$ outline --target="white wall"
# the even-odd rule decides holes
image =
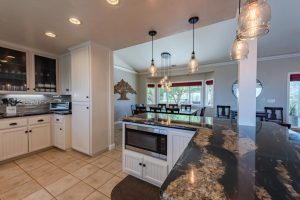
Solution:
[[[292,58],[286,58],[258,61],[257,78],[261,81],[263,85],[263,89],[261,95],[257,99],[257,110],[264,110],[264,106],[279,107],[284,107],[284,115],[286,116],[288,104],[288,100],[287,96],[288,90],[287,91],[288,72],[300,72],[300,57],[294,57]],[[208,67],[201,68],[200,66],[199,74],[195,74],[191,76],[183,75],[187,73],[186,69],[178,70],[173,74],[178,75],[182,74],[180,80],[184,79],[187,80],[195,80],[194,77],[203,77],[202,73],[213,72],[212,77],[214,80],[214,108],[217,105],[230,105],[232,109],[237,110],[237,99],[233,96],[231,88],[234,81],[237,80],[237,64],[230,63],[220,66],[216,66],[212,65]],[[147,81],[149,81],[148,75],[142,74],[138,76],[139,89],[138,100],[139,103],[145,103],[146,97],[145,88]],[[215,111],[212,112],[216,115]]]
[[[138,80],[137,73],[134,72],[132,68],[125,63],[120,59],[118,57],[114,56],[114,66],[115,64],[114,71],[114,85],[118,83],[122,79],[127,82],[132,86],[134,90],[136,90],[138,94]],[[128,92],[127,97],[131,100],[117,100],[120,96],[119,94],[115,94],[114,97],[114,121],[116,122],[121,120],[122,116],[129,115],[131,115],[131,105],[135,105],[137,102],[137,95],[135,94],[129,94]]]

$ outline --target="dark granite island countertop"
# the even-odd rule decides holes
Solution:
[[[190,116],[182,116],[166,114],[158,114],[148,113],[124,118],[124,121],[152,125],[183,129],[195,130],[195,134],[187,147],[169,174],[161,188],[161,198],[168,200],[185,200],[208,199],[215,200],[222,199],[245,200],[271,200],[300,199],[300,135],[274,123],[268,122],[258,122],[256,127],[238,126],[235,121],[212,118],[205,118]]]

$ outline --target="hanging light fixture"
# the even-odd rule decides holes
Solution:
[[[247,58],[249,53],[249,46],[247,41],[245,40],[241,40],[237,32],[236,38],[232,46],[230,55],[232,60],[242,60]],[[241,0],[239,0],[239,16],[240,14]]]
[[[170,79],[170,69],[169,69],[171,65],[171,54],[167,52],[163,52],[162,54],[161,52],[161,63],[162,67],[161,72],[163,74],[161,74],[163,78],[160,80],[160,84],[162,88],[168,91],[170,91],[172,86],[172,83]]]
[[[271,8],[267,0],[247,0],[247,1],[243,8],[238,20],[238,27],[239,25],[238,32],[239,38],[242,40],[250,39],[254,39],[258,37],[262,36],[268,33],[270,29],[271,21]]]
[[[189,60],[188,67],[190,72],[193,73],[198,70],[198,65],[199,65],[195,55],[194,46],[194,26],[199,20],[200,19],[196,16],[193,17],[192,16],[189,20],[189,23],[193,25],[193,50],[190,61]]]
[[[157,67],[155,65],[153,57],[153,37],[158,33],[154,30],[150,31],[149,30],[149,34],[152,38],[152,57],[151,64],[148,69],[148,70],[151,75],[151,76],[155,76],[157,72]]]

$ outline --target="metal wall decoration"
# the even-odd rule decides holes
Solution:
[[[117,100],[131,100],[127,97],[127,93],[133,94],[137,94],[135,90],[134,90],[130,84],[122,79],[121,81],[117,83],[114,87],[114,94],[120,94],[120,98]]]

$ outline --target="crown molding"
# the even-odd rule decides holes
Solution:
[[[127,72],[135,74],[138,74],[138,72],[134,71],[136,70],[126,68],[119,65],[114,65],[114,68],[117,69]]]
[[[258,58],[258,62],[268,61],[284,59],[300,57],[300,53],[295,53],[293,54],[287,54],[272,56]],[[210,64],[200,65],[201,68],[216,67],[224,66],[233,65],[238,63],[238,61],[227,61],[229,62],[212,63]],[[175,68],[170,68],[170,72],[183,71],[187,70],[186,65],[182,65]],[[139,74],[137,75],[145,75],[150,74],[146,71],[142,71],[137,73]],[[158,74],[160,71],[162,70],[158,70]]]

